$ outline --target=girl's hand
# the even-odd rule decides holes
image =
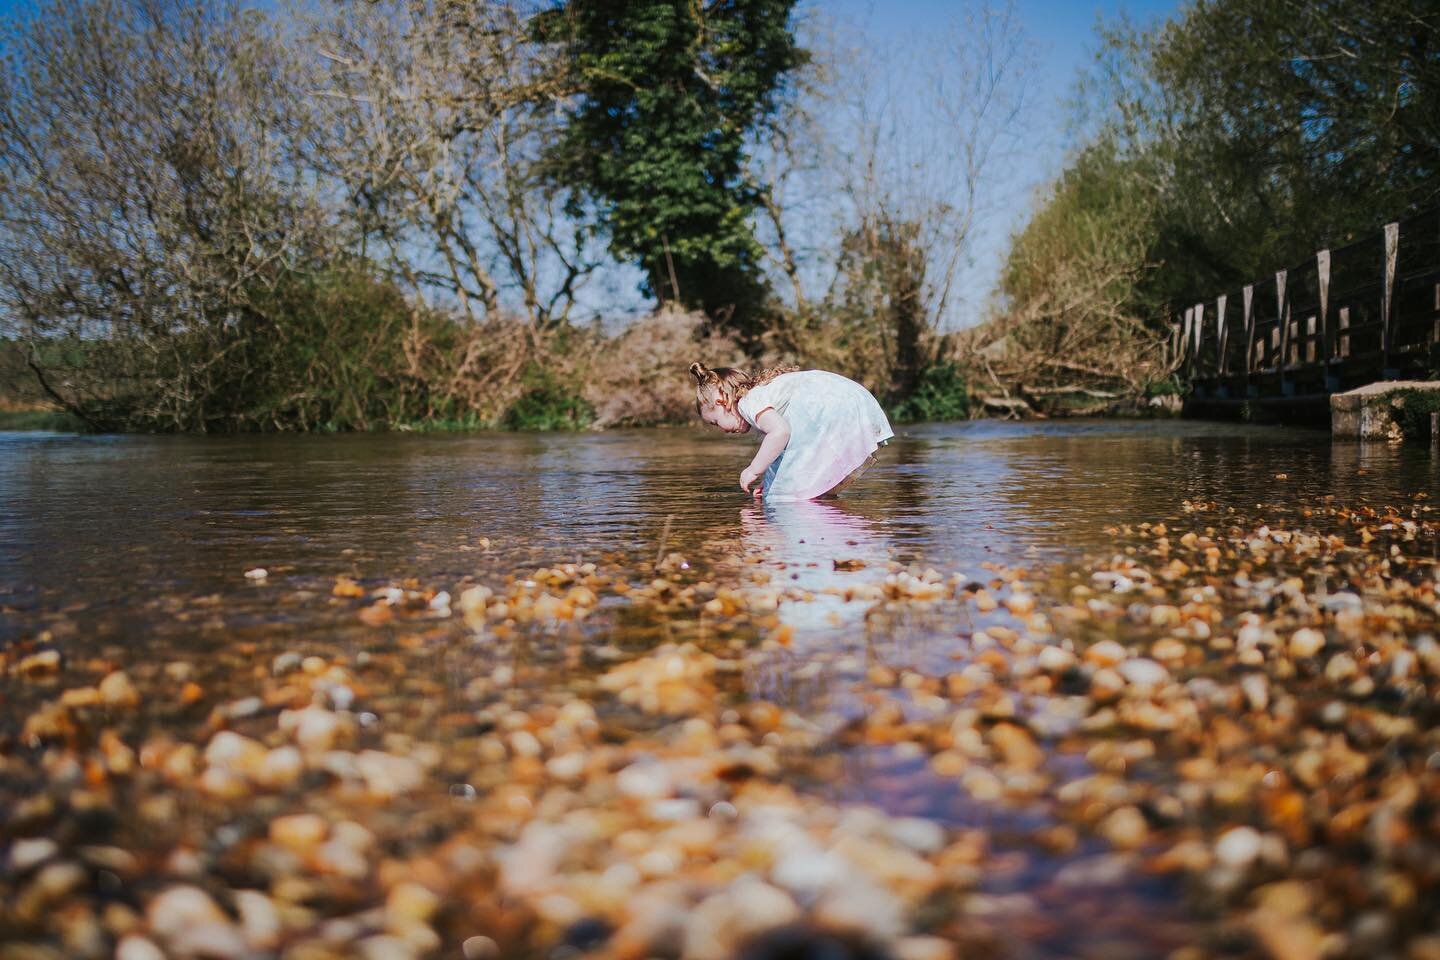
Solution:
[[[741,489],[748,493],[751,493],[750,487],[755,484],[760,477],[760,473],[747,466],[739,475],[739,482]],[[753,495],[758,498],[761,493],[761,488],[757,487]]]

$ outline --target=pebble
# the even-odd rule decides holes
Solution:
[[[248,946],[254,950],[271,950],[279,944],[283,933],[283,925],[279,911],[273,901],[263,893],[253,890],[237,890],[234,894],[235,906],[239,916],[242,935]]]
[[[103,704],[112,707],[128,708],[137,706],[140,702],[139,692],[125,672],[117,671],[106,675],[97,686]]]
[[[1184,660],[1190,648],[1184,642],[1174,638],[1167,637],[1157,641],[1151,648],[1151,654],[1157,660],[1172,663]]]
[[[228,918],[209,895],[199,887],[182,885],[170,887],[151,900],[146,909],[146,921],[149,929],[164,939],[169,940],[193,929],[205,926],[229,924]]]
[[[1263,674],[1247,674],[1241,678],[1240,685],[1242,691],[1251,710],[1264,711],[1269,703],[1269,682]]]
[[[269,834],[271,841],[303,857],[315,851],[324,840],[328,832],[328,824],[325,819],[315,814],[294,814],[276,818],[269,823]]]
[[[1237,869],[1246,868],[1260,856],[1263,844],[1263,839],[1256,829],[1246,826],[1231,828],[1221,834],[1215,845],[1215,854],[1217,861],[1226,866]]]
[[[936,853],[944,848],[946,839],[944,830],[936,821],[915,817],[902,817],[893,819],[887,819],[884,824],[885,834],[893,841],[917,853],[930,854]]]
[[[1325,669],[1325,677],[1332,682],[1339,682],[1355,677],[1358,672],[1358,667],[1353,657],[1345,653],[1340,653],[1332,657],[1327,663]]]
[[[403,930],[416,923],[428,923],[440,906],[440,899],[429,889],[417,883],[405,882],[392,887],[387,896],[385,906],[385,921],[388,929],[395,931]]]
[[[334,746],[344,726],[342,718],[334,712],[313,705],[297,710],[287,710],[280,712],[279,727],[282,732],[292,735],[301,749],[308,753],[325,752]]]
[[[683,956],[689,960],[727,960],[741,943],[756,933],[793,922],[799,918],[801,911],[789,894],[757,878],[744,875],[725,889],[706,898],[688,916],[685,922]]]
[[[1321,631],[1311,628],[1301,628],[1291,635],[1288,645],[1288,650],[1291,656],[1299,658],[1313,657],[1322,651],[1326,643],[1325,636]]]
[[[616,776],[616,787],[622,795],[640,799],[654,799],[670,796],[674,789],[674,785],[669,773],[663,765],[655,761],[642,760],[626,767]]]
[[[1135,658],[1123,661],[1115,668],[1128,683],[1138,686],[1158,687],[1170,682],[1170,672],[1157,661],[1145,658]]]
[[[498,943],[491,937],[482,935],[470,936],[462,942],[462,953],[465,960],[498,960],[501,952]]]
[[[1149,834],[1148,824],[1141,812],[1133,806],[1126,806],[1118,809],[1109,814],[1100,825],[1099,832],[1116,847],[1128,850],[1141,846],[1146,840]]]
[[[1102,640],[1085,650],[1084,659],[1088,662],[1102,666],[1113,667],[1127,659],[1128,653],[1123,646],[1112,640]]]
[[[892,952],[896,960],[954,960],[957,956],[957,948],[954,942],[938,936],[908,936],[900,939],[893,945]]]
[[[122,938],[117,945],[115,953],[115,960],[167,960],[163,951],[152,941],[140,935],[130,934]]]
[[[355,756],[355,768],[371,794],[380,798],[392,798],[415,790],[423,783],[425,775],[424,767],[412,757],[394,755],[368,749]]]
[[[1024,770],[1036,770],[1045,764],[1046,755],[1035,742],[1033,737],[1023,728],[1011,723],[998,723],[990,730],[989,738],[996,750],[1002,763],[1008,766]]]
[[[271,663],[271,671],[273,675],[280,676],[300,669],[303,657],[298,652],[288,651],[276,656]]]
[[[375,935],[359,940],[356,946],[356,955],[363,960],[419,960],[423,951],[403,937],[388,935]]]
[[[1093,924],[1095,955],[1201,955],[1157,943],[1232,943],[1286,959],[1353,952],[1431,960],[1419,936],[1432,885],[1419,863],[1432,840],[1425,779],[1440,762],[1417,707],[1434,697],[1440,647],[1427,631],[1436,583],[1426,551],[1375,556],[1275,522],[1257,532],[1230,513],[1188,532],[1155,527],[1067,587],[996,563],[979,581],[867,560],[833,593],[742,556],[740,577],[697,583],[695,569],[674,562],[615,583],[576,563],[518,573],[498,586],[444,592],[407,579],[377,589],[338,579],[322,600],[347,614],[381,605],[393,628],[353,644],[314,639],[318,655],[276,650],[263,635],[236,641],[232,681],[211,665],[164,671],[176,687],[196,676],[221,705],[136,740],[135,718],[91,707],[133,707],[158,671],[107,648],[72,663],[68,691],[38,682],[19,748],[0,752],[0,772],[47,783],[8,813],[0,921],[18,891],[21,916],[62,918],[45,950],[146,960],[160,956],[253,957],[575,956],[733,958],[751,936],[786,928],[904,960],[949,960],[1004,944],[1024,953],[1078,922]],[[1174,872],[1176,891],[1200,890],[1215,918],[1187,913],[1162,932],[1134,910],[1130,886]],[[133,798],[134,817],[167,845],[152,854],[72,840]],[[976,619],[957,644],[905,647],[889,626],[961,612]],[[606,640],[617,603],[692,642],[651,645]],[[1292,572],[1319,555],[1358,591],[1321,618],[1327,597]],[[963,824],[1014,816],[1021,829],[948,829],[924,814],[953,802]],[[891,812],[842,799],[858,772]],[[141,899],[168,875],[141,918],[115,899],[131,883]],[[833,652],[817,632],[863,619],[865,642],[842,629]],[[570,621],[593,610],[601,642]],[[453,605],[468,617],[462,626],[437,619]],[[1317,676],[1328,630],[1340,639]],[[155,702],[157,721],[186,701]]]
[[[300,778],[304,770],[304,759],[299,750],[292,746],[287,745],[268,751],[253,769],[253,779],[257,784],[272,789],[282,789],[292,785]]]
[[[51,674],[58,672],[61,665],[61,655],[58,650],[48,649],[23,657],[14,668],[14,672],[24,676],[35,676]]]
[[[1042,670],[1052,673],[1061,673],[1072,668],[1076,662],[1076,656],[1068,650],[1057,646],[1045,646],[1037,656],[1037,663]]]
[[[11,845],[9,852],[9,864],[11,872],[20,873],[26,872],[44,862],[51,859],[59,854],[59,847],[52,839],[42,837],[16,839]]]

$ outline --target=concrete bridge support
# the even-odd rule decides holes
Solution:
[[[1330,398],[1332,434],[1336,439],[1397,441],[1404,438],[1405,431],[1402,421],[1414,422],[1421,419],[1429,424],[1429,438],[1432,442],[1438,437],[1434,422],[1440,418],[1440,381],[1380,381],[1342,393],[1333,394]],[[1405,413],[1407,404],[1419,407],[1408,418]]]

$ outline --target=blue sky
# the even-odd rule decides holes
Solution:
[[[1059,173],[1071,145],[1067,136],[1071,112],[1068,105],[1079,73],[1089,65],[1097,46],[1096,27],[1101,20],[1113,21],[1123,15],[1139,25],[1149,25],[1174,16],[1186,5],[1182,0],[1012,0],[1022,29],[1032,43],[1036,61],[1025,90],[1029,103],[1024,122],[1025,149],[1007,162],[1001,175],[990,185],[1002,208],[979,226],[970,252],[972,261],[962,274],[962,301],[948,319],[950,325],[965,326],[983,319],[985,306],[1007,249],[1009,235],[1024,222],[1036,191]],[[962,15],[967,4],[962,0],[804,0],[801,8],[840,22],[865,38],[904,47],[923,37],[939,35]]]

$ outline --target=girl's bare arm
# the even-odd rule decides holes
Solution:
[[[759,449],[749,465],[741,474],[740,487],[748,492],[750,487],[765,471],[784,450],[790,438],[790,427],[782,416],[772,408],[761,413],[756,420],[756,426],[766,434]]]

